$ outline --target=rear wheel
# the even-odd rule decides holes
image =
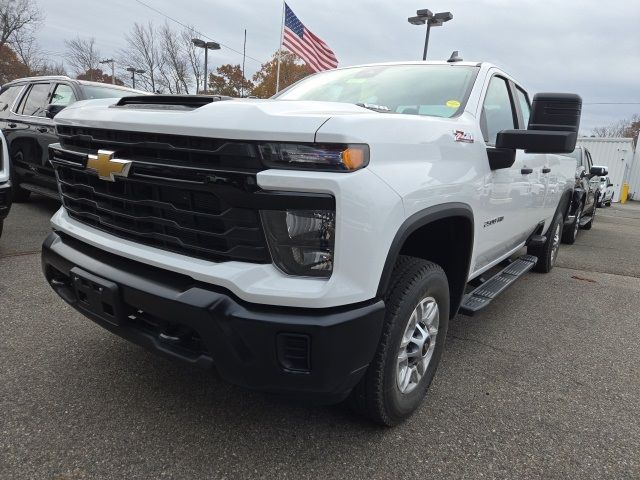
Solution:
[[[592,228],[594,219],[595,217],[597,208],[594,206],[593,211],[591,215],[591,219],[582,227],[584,230],[589,230]]]
[[[539,259],[534,268],[535,271],[543,273],[547,273],[552,269],[555,264],[561,241],[562,232],[563,216],[560,212],[557,212],[547,232],[545,243],[541,246],[529,247],[527,253],[535,256]]]
[[[434,375],[444,348],[449,316],[449,290],[447,277],[441,267],[433,263],[414,257],[401,256],[395,266],[388,295],[385,302],[387,307],[384,328],[375,356],[363,378],[351,394],[350,401],[352,407],[359,413],[382,425],[393,426],[410,416],[418,407],[425,396]]]
[[[0,220],[0,237],[2,236],[3,228],[3,226],[4,220]]]
[[[578,233],[580,226],[579,224],[583,209],[583,203],[580,203],[575,213],[575,218],[573,222],[565,227],[562,236],[562,242],[567,244],[571,244],[575,243]]]

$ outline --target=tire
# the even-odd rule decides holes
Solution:
[[[575,219],[570,225],[565,226],[562,235],[562,242],[566,244],[574,244],[577,238],[578,232],[580,227],[579,226],[580,217],[582,216],[583,207],[583,203],[580,203],[576,212]]]
[[[30,199],[31,192],[21,188],[17,177],[15,173],[15,168],[12,168],[11,172],[12,190],[11,194],[13,202],[20,203],[26,202]],[[22,157],[22,152],[17,152],[16,156]]]
[[[557,256],[560,245],[563,225],[563,216],[561,212],[557,212],[547,232],[547,240],[543,245],[535,247],[529,247],[527,251],[528,254],[536,256],[538,261],[533,269],[534,271],[542,273],[547,273],[551,271],[557,259]]]
[[[0,237],[1,237],[3,232],[3,228],[4,220],[0,220]]]
[[[595,219],[596,211],[597,210],[595,206],[594,206],[591,218],[588,223],[585,224],[582,228],[585,230],[589,230],[592,228],[594,219]]]
[[[406,419],[416,410],[424,398],[435,373],[444,348],[449,316],[449,287],[446,275],[439,265],[414,257],[400,256],[393,271],[389,290],[385,298],[386,308],[385,322],[376,353],[365,375],[352,392],[349,401],[351,407],[358,413],[381,425],[394,426]],[[421,319],[416,326],[414,314],[421,314],[417,317]],[[435,343],[424,338],[430,338],[435,334]],[[403,361],[399,363],[399,355],[404,352]],[[424,343],[416,342],[417,337]]]

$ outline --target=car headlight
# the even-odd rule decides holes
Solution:
[[[333,269],[335,234],[335,211],[329,210],[288,210],[284,211],[268,210],[262,210],[261,215],[270,251],[275,265],[286,274],[300,276],[321,277],[330,278]]]
[[[369,161],[369,150],[368,145],[360,144],[343,145],[339,144],[304,144],[282,143],[264,143],[259,145],[259,150],[265,165],[274,168],[287,168],[352,172],[365,167]]]

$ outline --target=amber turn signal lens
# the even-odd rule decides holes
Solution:
[[[365,162],[365,153],[363,149],[356,147],[350,147],[343,151],[341,155],[343,163],[347,169],[351,171],[356,170],[364,166]]]

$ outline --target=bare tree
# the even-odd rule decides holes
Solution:
[[[101,59],[100,54],[95,45],[95,38],[84,39],[77,36],[76,38],[69,41],[65,40],[65,45],[67,50],[66,55],[68,63],[74,70],[76,74],[82,74],[86,72],[95,71],[99,69],[99,63]]]
[[[598,137],[613,137],[632,138],[634,139],[634,143],[638,141],[638,137],[640,133],[640,114],[636,114],[629,118],[618,121],[606,126],[595,127],[592,131],[593,136]]]
[[[32,31],[42,21],[43,17],[35,1],[30,0],[0,0],[0,49],[7,43],[12,45],[12,41],[16,34],[23,33],[26,31]]]
[[[161,81],[162,86],[167,89],[170,93],[181,94],[188,94],[191,81],[189,61],[181,38],[166,22],[160,29],[160,43],[162,54],[162,64],[160,69]]]
[[[197,37],[197,33],[193,27],[188,27],[181,32],[182,41],[185,47],[186,54],[189,62],[195,83],[195,94],[199,93],[204,73],[202,57],[202,49],[195,46],[192,40]]]
[[[137,77],[140,86],[147,90],[154,92],[158,90],[158,77],[162,61],[162,57],[160,53],[158,35],[155,26],[150,22],[146,25],[135,23],[130,33],[125,36],[128,47],[121,52],[119,64],[125,68],[132,67],[146,71]]]
[[[20,60],[26,65],[31,72],[37,73],[44,62],[44,54],[40,48],[35,37],[31,31],[23,28],[22,30],[15,32],[10,43],[11,47],[15,52]]]

